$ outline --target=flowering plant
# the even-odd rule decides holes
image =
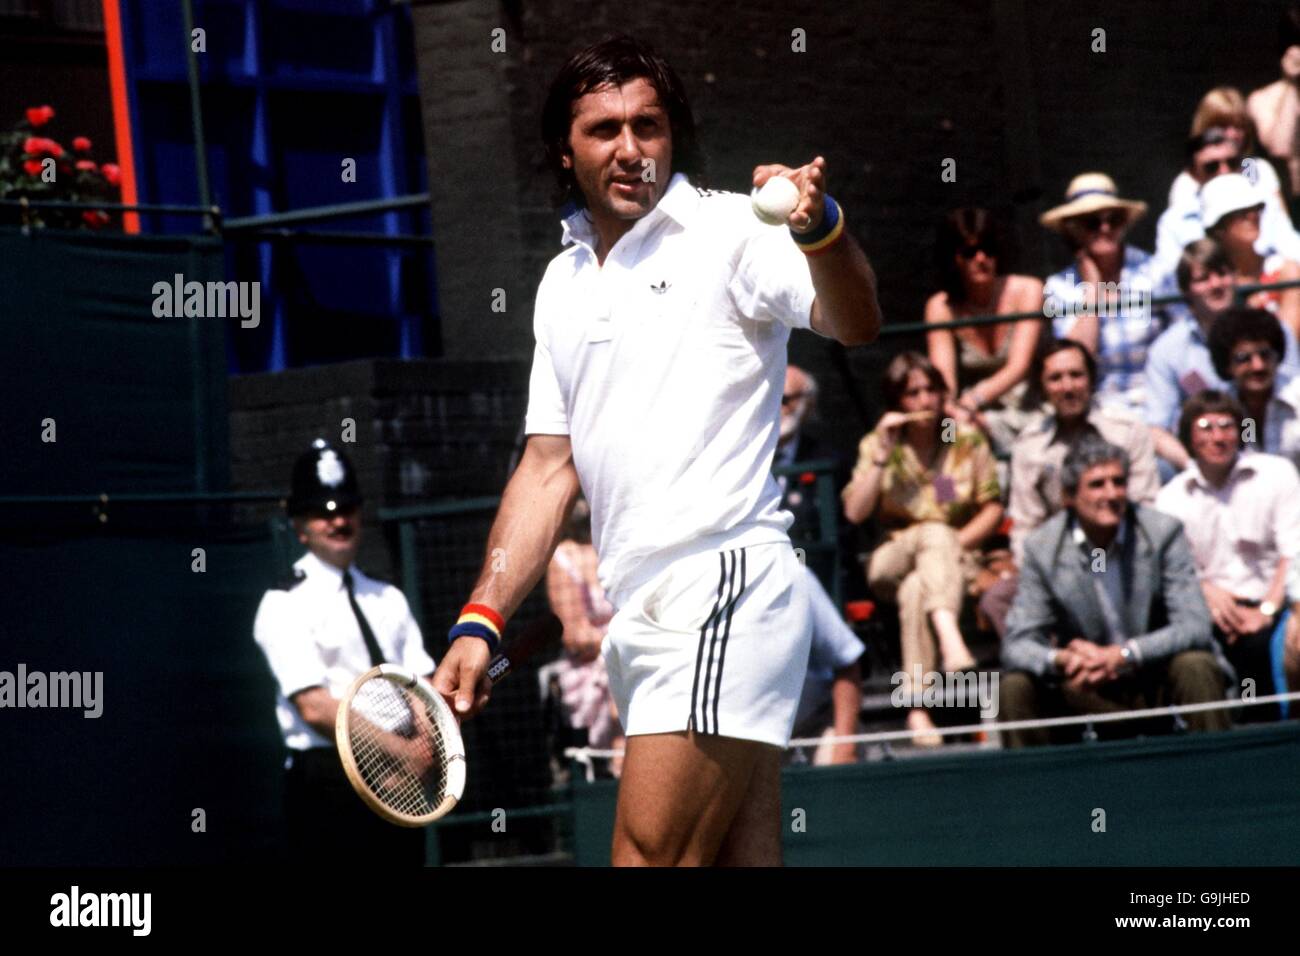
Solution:
[[[75,202],[119,202],[120,168],[114,163],[97,164],[91,155],[93,143],[84,136],[73,137],[70,152],[56,140],[42,134],[56,115],[52,107],[44,105],[27,108],[24,117],[7,132],[0,132],[0,199],[57,200]],[[106,211],[38,207],[27,210],[0,206],[0,222],[11,224],[18,223],[65,228],[101,228],[121,218],[119,213]]]

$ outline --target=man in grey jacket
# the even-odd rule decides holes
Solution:
[[[1025,541],[1019,588],[1007,624],[1001,685],[1001,717],[1008,721],[1076,713],[1091,713],[1223,700],[1232,672],[1213,641],[1210,616],[1201,593],[1189,545],[1179,520],[1126,500],[1129,461],[1125,452],[1094,434],[1086,434],[1070,448],[1060,474],[1065,509],[1033,532]],[[1226,710],[1185,714],[1187,726],[1196,730],[1224,730],[1230,725]],[[1048,743],[1047,729],[1008,731],[1009,747]]]

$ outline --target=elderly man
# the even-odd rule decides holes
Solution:
[[[1075,713],[1096,713],[1223,700],[1229,667],[1215,652],[1210,617],[1197,580],[1192,554],[1179,520],[1128,500],[1129,460],[1124,450],[1088,433],[1069,449],[1060,478],[1066,507],[1025,540],[1019,590],[1007,621],[1008,631],[1002,653],[1005,670],[1001,685],[1001,718],[1009,722]],[[1199,730],[1225,729],[1230,722],[1224,709],[1185,714],[1187,726]],[[1007,731],[1009,747],[1048,743],[1046,728]]]
[[[1226,393],[1210,390],[1188,399],[1181,416],[1178,435],[1191,452],[1193,463],[1160,491],[1155,507],[1183,521],[1216,635],[1240,679],[1251,681],[1260,695],[1274,692],[1270,648],[1284,602],[1289,564],[1300,552],[1300,476],[1288,460],[1267,453],[1241,455],[1243,407]],[[1275,707],[1244,708],[1241,716],[1246,722],[1276,716]]]
[[[805,565],[813,630],[809,664],[792,734],[796,737],[823,735],[850,736],[857,732],[862,693],[860,659],[866,649],[847,624],[814,571],[814,565],[827,576],[842,573],[836,555],[805,554]],[[818,387],[813,375],[796,365],[787,365],[782,400],[778,442],[773,463],[775,468],[827,458],[837,462],[836,473],[821,478],[842,487],[847,476],[838,474],[838,458],[803,429],[815,409]],[[782,507],[796,517],[789,533],[796,546],[820,540],[820,522],[814,474],[781,475],[776,479],[782,490]],[[856,761],[856,746],[842,743],[818,748],[814,763],[844,764]],[[843,519],[839,508],[835,509],[837,522]]]
[[[1206,236],[1199,194],[1190,195],[1168,207],[1158,220],[1155,259],[1155,270],[1159,276],[1171,276],[1176,269],[1180,255],[1189,243]],[[1243,169],[1240,141],[1220,127],[1211,127],[1199,136],[1191,139],[1187,147],[1187,171],[1200,187],[1219,175],[1244,172],[1248,177],[1253,175],[1249,169]],[[1275,193],[1264,196],[1264,206],[1260,223],[1260,237],[1255,248],[1263,255],[1277,251],[1289,259],[1300,260],[1300,240]]]
[[[1037,358],[1032,376],[1040,383],[1052,412],[1029,424],[1012,447],[1011,487],[1008,514],[1012,522],[1010,541],[1014,558],[1020,563],[1025,538],[1064,506],[1059,475],[1069,444],[1084,434],[1096,434],[1126,450],[1134,472],[1127,488],[1131,501],[1148,504],[1154,501],[1159,485],[1154,448],[1149,428],[1124,414],[1095,407],[1093,399],[1097,365],[1090,352],[1079,343],[1069,339],[1052,342]],[[980,609],[1000,636],[1005,636],[1006,617],[1016,592],[1017,578],[1011,575],[991,585],[980,600]]]

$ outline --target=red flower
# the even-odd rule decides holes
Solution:
[[[121,177],[120,172],[120,168],[117,164],[111,163],[105,163],[99,168],[106,181],[111,185],[116,186],[120,184]]]
[[[816,482],[816,474],[812,472],[805,472],[800,475],[800,484],[812,484]]]
[[[92,147],[92,142],[89,138],[82,136],[73,138],[72,145],[75,152],[89,152]]]
[[[43,162],[36,160],[26,160],[23,164],[23,168],[27,174],[33,177],[37,177],[41,174],[43,167]]]
[[[27,137],[23,145],[23,152],[34,156],[47,155],[59,157],[64,156],[64,150],[57,142],[51,139],[42,137]]]
[[[29,123],[32,127],[39,127],[44,125],[54,118],[55,112],[52,107],[45,105],[37,107],[31,107],[26,110],[26,116]]]
[[[86,159],[76,161],[75,167],[78,171],[95,172],[97,167],[94,161]]]
[[[97,229],[109,223],[110,219],[107,213],[101,210],[95,210],[82,212],[82,219],[91,229]]]

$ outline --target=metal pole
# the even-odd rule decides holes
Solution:
[[[202,121],[198,64],[192,42],[194,21],[192,0],[182,0],[186,54],[197,184],[200,205],[210,210],[212,204],[206,160],[206,147]],[[204,231],[213,231],[213,221],[210,214],[204,214]]]

